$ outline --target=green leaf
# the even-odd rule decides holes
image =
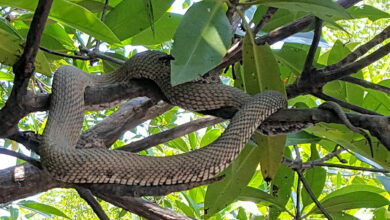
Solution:
[[[322,192],[325,185],[326,177],[326,171],[324,168],[320,167],[315,167],[305,172],[304,177],[309,186],[316,198],[319,198]],[[313,203],[312,199],[304,188],[302,188],[301,191],[303,208]],[[315,144],[311,144],[311,155],[310,160],[313,161],[319,159],[320,157]]]
[[[356,19],[359,18],[367,18],[371,20],[371,21],[375,21],[382,18],[389,18],[390,16],[390,14],[386,12],[374,7],[369,5],[364,4],[360,6],[354,6],[350,7],[347,11],[351,14],[352,17]]]
[[[342,81],[336,80],[338,81],[333,81],[326,84],[323,88],[323,92],[331,96],[348,102],[357,105],[361,105],[363,101],[364,93],[364,89],[360,86]],[[343,58],[351,52],[349,48],[340,41],[336,41],[330,52],[328,57],[327,64],[331,64],[337,62]],[[362,79],[364,74],[360,71],[356,74],[354,76]]]
[[[141,32],[147,28],[151,26],[150,14],[152,14],[154,21],[158,20],[169,8],[174,0],[150,0],[153,11],[153,13],[150,13],[150,7],[149,10],[146,4],[145,5],[145,0],[124,0],[119,4],[107,14],[105,22],[118,37],[120,40],[124,40]]]
[[[305,60],[301,58],[304,57],[308,54],[309,47],[308,45],[304,45],[291,43],[285,43],[282,48],[281,50],[277,51],[274,52],[275,58],[281,63],[287,67],[296,74],[300,74],[302,72]],[[321,50],[317,50],[314,60],[316,61],[317,60]]]
[[[272,191],[271,194],[275,196],[283,207],[286,205],[291,196],[292,187],[294,183],[295,176],[293,170],[283,164],[282,164],[275,177],[272,181],[271,183],[271,187]],[[282,211],[278,208],[274,207],[270,207],[270,219],[277,219],[281,212]],[[291,152],[288,147],[287,149],[286,147],[285,155],[286,157],[291,158]]]
[[[319,123],[316,125],[306,129],[306,131],[324,139],[327,139],[332,141],[343,146],[344,147],[364,156],[376,162],[386,169],[390,169],[390,153],[375,137],[371,137],[373,144],[374,158],[371,157],[371,153],[370,148],[368,144],[364,138],[359,134],[354,133],[348,129],[344,125],[328,124],[323,123]]]
[[[118,43],[119,39],[115,35],[105,24],[101,22],[99,18],[97,17],[91,12],[77,4],[64,0],[55,0],[52,5],[49,16],[52,19],[64,23],[96,38],[100,40],[105,41],[111,43]],[[34,11],[37,5],[38,0],[0,0],[0,5],[5,5],[17,8],[22,8],[30,11]]]
[[[249,94],[253,95],[266,90],[275,90],[286,94],[283,83],[280,78],[280,72],[277,63],[269,46],[265,45],[257,46],[254,41],[253,33],[249,32],[244,38],[243,49],[243,64],[245,73],[243,76],[245,91]],[[280,162],[282,158],[286,140],[286,135],[272,136],[266,136],[256,133],[256,139],[260,149],[260,160],[262,173],[265,180],[270,180],[274,178],[280,166]]]
[[[0,71],[0,80],[8,81],[12,81],[14,80],[14,76],[12,74]]]
[[[380,181],[387,191],[389,194],[390,192],[390,177],[386,176],[377,176],[377,179],[380,180]]]
[[[281,9],[283,8],[279,9],[278,10],[264,26],[261,30],[263,32],[269,32],[279,27],[291,22],[308,14],[307,12],[293,12],[287,9]],[[253,17],[253,21],[252,22],[257,24],[262,18],[265,14],[268,8],[269,7],[267,7],[263,5],[259,5]]]
[[[281,210],[285,209],[284,208],[284,204],[281,203],[278,199],[263,191],[262,190],[251,187],[245,187],[241,192],[238,198],[239,200],[246,201],[251,201],[257,203],[266,202],[267,206],[269,204],[277,207]]]
[[[328,194],[321,200],[324,201],[333,197],[339,196],[343,196],[342,195],[355,192],[364,191],[375,193],[377,194],[385,192],[386,191],[382,189],[374,186],[361,184],[352,184],[354,185],[349,185],[340,189],[334,191]]]
[[[258,3],[269,6],[278,8],[282,8],[294,11],[302,11],[309,12],[318,17],[327,16],[331,15],[340,17],[345,18],[351,18],[351,16],[347,13],[345,9],[338,4],[330,0],[320,0],[322,1],[314,0],[259,0]]]
[[[175,149],[178,149],[184,152],[188,152],[189,150],[189,149],[186,143],[183,139],[184,138],[177,138],[175,139],[170,141],[165,144]]]
[[[319,137],[315,136],[304,131],[298,131],[300,132],[291,133],[287,135],[286,147],[287,146],[300,144],[307,143],[315,143],[321,140]]]
[[[193,210],[188,206],[184,203],[179,200],[175,200],[175,203],[176,205],[179,209],[180,210],[187,216],[191,217],[195,217]]]
[[[204,146],[208,145],[217,139],[221,134],[221,129],[210,129],[212,130],[208,130],[202,138],[201,140],[200,147],[204,147]]]
[[[248,143],[245,147],[241,152],[237,159],[223,172],[220,174],[225,176],[222,180],[209,185],[206,193],[204,205],[205,207],[205,218],[208,218],[212,216],[229,205],[231,203],[237,200],[242,190],[246,188],[246,187],[253,175],[258,165],[258,156],[260,153],[259,148],[253,144]]]
[[[248,219],[244,208],[240,207],[239,206],[239,210],[237,215],[237,219],[243,220],[247,220]]]
[[[0,29],[0,62],[3,64],[11,66],[16,62],[19,56],[23,53],[23,49],[22,44],[23,46],[24,41],[14,34],[6,31],[7,30]]]
[[[19,209],[16,208],[12,206],[10,206],[9,209],[10,215],[10,219],[13,220],[17,220],[19,216]]]
[[[355,217],[352,215],[342,212],[337,212],[339,213],[334,213],[330,214],[331,216],[331,218],[332,216],[334,220],[359,220],[359,218]]]
[[[339,212],[345,210],[360,208],[378,208],[390,204],[390,201],[384,197],[376,193],[371,192],[367,191],[354,191],[356,192],[347,193],[331,197],[332,198],[324,198],[321,202],[322,205],[327,212],[332,213]],[[320,213],[317,207],[315,207],[308,213]]]
[[[390,97],[382,92],[375,90],[368,90],[368,91],[363,101],[362,107],[375,111],[382,114],[389,115],[390,113]],[[389,79],[379,82],[378,84],[383,86],[390,87],[390,79]]]
[[[197,145],[197,136],[195,132],[190,133],[188,135],[188,139],[192,150],[196,150],[195,149]]]
[[[69,219],[65,214],[56,208],[51,206],[36,202],[34,201],[25,200],[18,202],[17,205],[24,208],[37,212],[45,216],[48,216],[55,215]]]
[[[174,41],[171,53],[175,59],[171,64],[171,84],[176,85],[193,80],[204,74],[218,64],[222,59],[231,43],[232,34],[231,31],[231,27],[223,9],[223,2],[219,1],[204,1],[195,4],[187,11],[179,25],[174,36]]]
[[[162,43],[168,41],[172,39],[177,27],[181,21],[182,15],[166,12],[154,25],[155,30],[154,35],[150,28],[148,28],[144,30],[136,35],[131,39],[131,44],[134,45],[153,45]]]

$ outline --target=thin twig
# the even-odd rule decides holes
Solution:
[[[378,113],[361,107],[347,102],[343,101],[327,95],[321,92],[316,92],[318,93],[312,93],[312,95],[317,97],[326,101],[332,101],[336,103],[345,108],[347,108],[360,113],[364,114],[377,115],[382,115]]]
[[[180,137],[205,127],[207,127],[215,124],[224,121],[223,119],[212,116],[205,116],[205,117],[183,124],[169,130],[164,131],[148,137],[138,141],[133,142],[122,147],[117,150],[121,150],[133,152],[138,152],[149,148],[166,142]]]
[[[366,88],[374,89],[385,93],[390,94],[390,88],[370,82],[357,78],[351,76],[347,76],[340,79],[341,80],[352,83],[362,86]]]
[[[314,203],[315,203],[318,208],[322,213],[324,216],[330,220],[334,220],[333,219],[317,199],[313,192],[312,191],[309,185],[306,181],[303,175],[301,170],[296,170],[297,173],[300,181],[301,181],[306,191],[309,195]]]
[[[64,53],[59,52],[46,48],[42,46],[40,46],[40,48],[41,50],[51,54],[63,57],[74,59],[84,60],[88,60],[92,59],[92,58],[88,56],[72,55]]]
[[[328,167],[332,167],[346,169],[352,170],[365,171],[373,172],[384,173],[390,173],[390,171],[385,169],[370,168],[362,167],[358,167],[347,165],[340,164],[324,163],[317,163],[313,164],[313,167],[324,166]]]
[[[23,154],[10,150],[4,148],[0,148],[0,154],[3,154],[15,157],[28,162],[35,166],[39,168],[41,167],[41,165],[40,161],[31,157],[29,157]]]
[[[78,193],[80,196],[82,198],[88,203],[100,220],[109,220],[109,218],[104,211],[100,205],[97,201],[93,196],[90,190],[82,187],[76,186],[75,188]]]

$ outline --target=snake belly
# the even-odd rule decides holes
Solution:
[[[164,53],[155,51],[147,51],[135,55],[120,68],[113,73],[101,76],[87,74],[72,66],[60,67],[54,75],[48,120],[43,134],[43,138],[40,150],[42,165],[55,179],[70,183],[110,183],[134,186],[169,186],[180,184],[196,183],[211,179],[226,168],[237,156],[259,125],[269,116],[282,108],[286,108],[287,102],[283,95],[275,91],[267,91],[252,97],[238,89],[218,83],[209,83],[202,81],[191,82],[172,87],[170,83],[170,56]],[[225,107],[236,107],[240,108],[231,120],[229,125],[217,140],[203,148],[179,155],[160,157],[143,156],[133,153],[117,150],[96,149],[92,148],[84,149],[76,149],[75,146],[79,138],[84,116],[84,91],[86,87],[103,85],[126,81],[135,78],[146,78],[154,81],[160,88],[170,103],[189,110],[198,111],[217,109]]]

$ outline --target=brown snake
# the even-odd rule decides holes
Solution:
[[[252,97],[238,89],[218,83],[208,83],[201,80],[187,83],[172,87],[170,83],[170,56],[164,53],[155,51],[147,51],[133,56],[122,67],[110,74],[99,76],[87,74],[72,66],[61,67],[54,75],[48,121],[44,131],[41,149],[41,160],[44,168],[55,178],[61,181],[72,183],[112,183],[133,186],[158,187],[165,186],[182,185],[190,183],[203,183],[214,178],[217,174],[224,170],[237,156],[259,125],[269,116],[282,108],[286,108],[287,102],[283,95],[274,91],[267,91]],[[86,87],[103,85],[130,80],[135,78],[146,78],[154,81],[159,87],[170,103],[194,111],[201,111],[217,109],[225,107],[236,107],[240,109],[231,120],[230,125],[216,141],[205,147],[185,154],[163,157],[156,157],[144,156],[128,152],[93,148],[89,149],[76,149],[75,146],[80,135],[84,114],[84,91]]]

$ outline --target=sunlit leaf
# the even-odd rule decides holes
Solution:
[[[171,80],[172,86],[193,80],[204,74],[219,63],[230,45],[232,36],[230,24],[223,9],[223,3],[219,1],[205,1],[194,4],[187,12],[180,23],[174,36],[174,43],[171,52],[175,59],[171,64]]]
[[[63,217],[69,219],[65,214],[56,208],[51,206],[40,203],[33,201],[25,200],[21,200],[23,201],[17,202],[18,206],[37,212],[44,215],[44,216],[48,216],[55,215]]]
[[[115,43],[119,42],[119,41],[115,34],[97,17],[91,12],[81,6],[65,0],[55,0],[52,5],[49,16],[51,19],[62,22],[96,38],[110,43]],[[37,5],[38,0],[0,0],[0,5],[4,5],[13,7],[18,8],[22,8],[30,11],[34,11]]]

